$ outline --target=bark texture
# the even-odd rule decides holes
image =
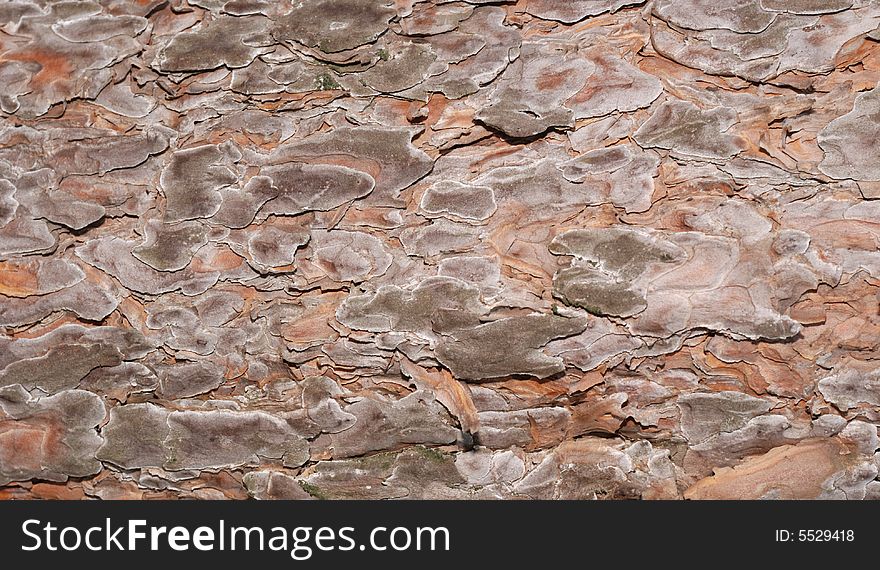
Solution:
[[[91,0],[80,2],[14,0],[0,3],[0,467],[2,498],[646,498],[878,498],[880,224],[880,4],[867,0],[303,0]]]

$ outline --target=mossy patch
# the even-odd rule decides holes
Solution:
[[[372,455],[353,459],[353,462],[357,463],[359,468],[367,470],[382,470],[389,469],[393,467],[398,455],[398,452],[385,452]]]
[[[321,500],[328,500],[329,498],[322,490],[321,488],[304,480],[300,480],[299,482],[303,490],[307,493],[314,498]]]
[[[440,463],[447,461],[447,455],[433,448],[429,448],[422,446],[416,446],[414,449],[419,455],[430,461]]]
[[[606,314],[601,308],[596,306],[586,304],[581,306],[585,310],[589,313],[595,316],[605,316]]]
[[[323,91],[340,89],[339,83],[328,73],[322,73],[317,76],[315,80],[315,84],[317,89]]]

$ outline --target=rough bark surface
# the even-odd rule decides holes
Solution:
[[[880,4],[867,0],[466,0],[91,0],[80,2],[14,0],[0,3],[0,471],[0,498],[692,498],[878,498],[880,216]]]

